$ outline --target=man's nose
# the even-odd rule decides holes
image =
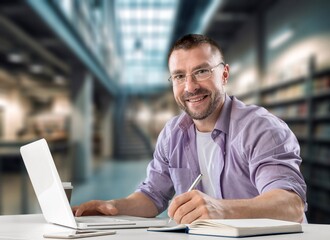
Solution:
[[[189,75],[186,75],[185,87],[185,91],[188,92],[194,92],[200,87],[198,82],[196,80],[192,74],[187,74]]]

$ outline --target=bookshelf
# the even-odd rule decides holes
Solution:
[[[308,189],[307,193],[308,207],[307,217],[310,223],[330,223],[330,118],[330,68],[321,70],[317,70],[315,66],[315,58],[311,57],[306,61],[307,65],[305,73],[297,76],[291,76],[274,84],[269,83],[259,89],[236,96],[248,104],[252,102],[267,108],[270,112],[284,120],[295,134],[299,142],[301,149],[301,156],[303,160],[301,167],[302,172],[306,181]],[[272,83],[277,82],[274,77]],[[259,99],[259,101],[253,101],[253,99]]]

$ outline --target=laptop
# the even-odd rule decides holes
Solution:
[[[75,229],[107,229],[130,228],[137,228],[157,226],[163,226],[167,224],[166,219],[156,218],[147,218],[128,216],[86,216],[75,218],[66,195],[60,178],[47,143],[45,139],[41,139],[23,146],[20,149],[21,154],[33,187],[45,219],[47,222]]]

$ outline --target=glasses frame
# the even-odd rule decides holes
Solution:
[[[219,67],[221,65],[225,66],[225,63],[224,62],[220,62],[220,63],[211,68],[202,68],[195,70],[190,74],[186,74],[184,79],[185,80],[181,82],[183,83],[175,84],[172,79],[172,74],[168,79],[168,80],[172,85],[177,86],[183,85],[187,80],[188,75],[193,77],[195,81],[200,82],[207,80],[211,77],[213,72],[215,68]],[[202,80],[197,80],[196,76],[195,78],[194,72],[201,70],[203,69],[206,69],[210,71],[211,72],[210,76]]]

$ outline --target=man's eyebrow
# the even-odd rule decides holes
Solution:
[[[179,69],[177,70],[173,70],[175,71],[171,72],[171,75],[182,74],[186,72],[184,71]]]
[[[207,63],[203,63],[198,65],[194,67],[193,67],[192,71],[193,71],[204,68],[208,68],[211,66]],[[173,75],[177,74],[181,74],[186,73],[184,70],[178,69],[176,70],[174,70],[171,74]]]
[[[207,63],[203,63],[201,64],[196,66],[192,69],[193,71],[204,68],[208,68],[211,66]]]

